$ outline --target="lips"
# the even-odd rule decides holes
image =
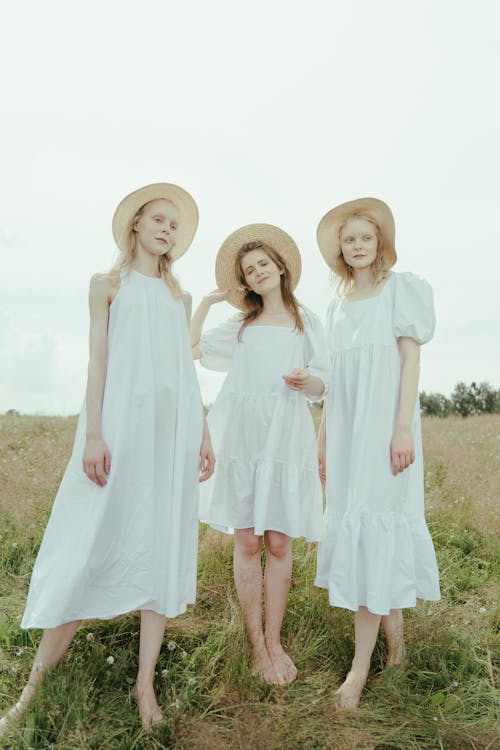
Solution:
[[[269,279],[269,277],[265,277],[261,279],[256,283],[260,284]]]
[[[157,239],[157,240],[162,242],[162,243],[166,245],[168,244],[165,238],[161,237],[155,239]]]

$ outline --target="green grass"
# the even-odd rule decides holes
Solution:
[[[499,467],[498,438],[500,419],[496,417],[424,421],[429,526],[435,542],[440,566],[443,598],[440,603],[423,603],[405,614],[409,663],[406,670],[391,669],[376,686],[369,682],[358,713],[341,713],[331,699],[350,663],[353,648],[352,613],[328,607],[326,592],[314,588],[315,546],[295,541],[293,583],[283,631],[284,639],[299,669],[299,680],[283,690],[265,685],[251,677],[248,647],[232,582],[232,540],[204,527],[201,532],[197,605],[183,616],[169,622],[157,669],[156,688],[168,722],[155,737],[147,738],[142,731],[130,691],[135,675],[140,618],[131,615],[100,623],[89,623],[80,629],[62,665],[47,677],[22,725],[6,738],[2,746],[14,750],[41,748],[60,750],[119,750],[173,748],[180,750],[272,749],[307,750],[315,748],[397,750],[493,750],[500,741],[497,730],[498,705],[495,690],[498,648],[498,543],[494,525],[499,516],[493,487]],[[70,449],[74,420],[2,416],[0,420],[2,495],[0,510],[0,713],[16,699],[28,674],[39,637],[38,631],[22,631],[19,626],[32,565],[54,494]],[[382,669],[386,654],[382,637],[373,655],[372,677]]]

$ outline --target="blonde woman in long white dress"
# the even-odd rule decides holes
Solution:
[[[162,183],[135,190],[120,203],[113,218],[113,233],[121,254],[114,271],[92,277],[90,288],[90,350],[86,399],[79,419],[72,455],[61,483],[33,571],[22,627],[44,629],[27,685],[18,702],[1,721],[0,734],[25,711],[44,675],[61,660],[82,620],[105,619],[136,610],[141,610],[139,666],[134,690],[144,728],[148,731],[163,718],[154,693],[153,679],[167,618],[175,617],[195,601],[198,524],[198,481],[207,479],[213,471],[213,459],[208,432],[204,429],[200,394],[194,370],[188,334],[190,299],[181,289],[171,270],[172,261],[187,251],[197,227],[198,210],[191,196],[178,186]]]
[[[293,681],[298,673],[293,662],[282,646],[280,635],[291,579],[291,538],[302,536],[311,541],[319,540],[322,530],[322,494],[317,468],[315,431],[305,396],[318,397],[323,393],[326,368],[325,347],[321,324],[315,316],[300,308],[292,292],[299,279],[301,265],[299,251],[291,237],[276,227],[260,224],[240,228],[224,242],[217,257],[216,276],[220,289],[205,297],[193,317],[190,333],[195,355],[208,368],[228,372],[227,377],[208,417],[217,464],[214,476],[201,491],[200,516],[202,521],[224,531],[234,530],[234,575],[237,592],[253,653],[253,671],[268,682],[283,685]],[[210,306],[226,298],[243,313],[202,335],[202,327]],[[266,566],[263,574],[261,563],[262,541],[266,550]],[[263,591],[266,613],[264,629],[262,618],[262,595]]]
[[[322,480],[326,482],[328,524],[325,538],[319,546],[316,585],[328,589],[330,604],[355,611],[355,650],[352,667],[337,693],[341,708],[357,708],[366,678],[381,621],[388,641],[388,665],[401,664],[405,655],[402,608],[415,607],[417,598],[439,600],[439,577],[434,549],[424,518],[423,467],[418,389],[420,345],[432,338],[435,324],[432,290],[426,281],[410,273],[394,273],[390,270],[396,260],[394,219],[388,206],[380,200],[368,198],[344,203],[328,212],[318,226],[318,240],[322,254],[341,281],[327,314],[327,337],[331,353],[329,388],[319,435],[319,467]]]

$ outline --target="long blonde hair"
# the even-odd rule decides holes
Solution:
[[[363,214],[353,214],[348,216],[339,228],[338,239],[338,255],[334,263],[333,272],[337,278],[337,293],[341,296],[348,294],[352,287],[354,279],[353,269],[347,264],[343,256],[341,248],[341,238],[342,232],[347,223],[352,219],[362,219],[368,221],[374,227],[377,238],[377,254],[371,266],[372,275],[374,284],[377,285],[389,276],[390,268],[384,256],[384,247],[382,234],[378,225],[374,219],[367,215]]]
[[[136,222],[140,219],[147,205],[153,201],[149,201],[140,207],[131,220],[127,234],[127,251],[121,251],[115,264],[110,271],[111,278],[117,283],[122,270],[129,273],[136,255],[137,241],[137,233],[135,229]],[[173,263],[169,251],[158,257],[158,269],[160,276],[171,291],[174,297],[182,297],[184,292],[178,280],[172,272],[171,268]]]
[[[299,308],[299,304],[293,293],[291,286],[291,274],[282,256],[270,246],[259,240],[244,243],[238,251],[235,258],[235,274],[241,287],[245,289],[243,302],[244,306],[242,317],[243,322],[237,338],[241,341],[241,336],[245,327],[261,315],[264,308],[262,296],[251,290],[247,289],[245,276],[242,267],[242,261],[245,255],[254,250],[263,250],[277,266],[281,273],[280,282],[282,300],[286,309],[295,320],[295,328],[302,333],[304,328]]]

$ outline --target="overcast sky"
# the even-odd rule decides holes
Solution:
[[[303,275],[297,291],[300,300],[323,317],[331,294],[330,274],[317,248],[315,234],[318,221],[332,205],[361,196],[376,196],[388,202],[396,216],[398,263],[395,270],[410,270],[427,278],[434,288],[438,322],[436,338],[423,349],[421,389],[449,393],[457,381],[487,380],[500,387],[499,309],[500,249],[498,222],[500,7],[496,0],[363,0],[246,0],[114,1],[33,0],[2,5],[2,42],[0,46],[1,117],[0,240],[0,413],[10,408],[37,413],[75,413],[81,408],[86,376],[88,323],[87,300],[89,276],[112,265],[115,256],[110,223],[115,206],[125,194],[147,182],[174,181],[191,192],[200,208],[200,226],[190,251],[177,263],[177,274],[196,302],[214,286],[214,256],[225,237],[237,227],[250,222],[273,222],[293,235],[303,254]],[[199,369],[204,401],[213,401],[221,377]],[[211,312],[210,325],[232,314],[226,302]]]

